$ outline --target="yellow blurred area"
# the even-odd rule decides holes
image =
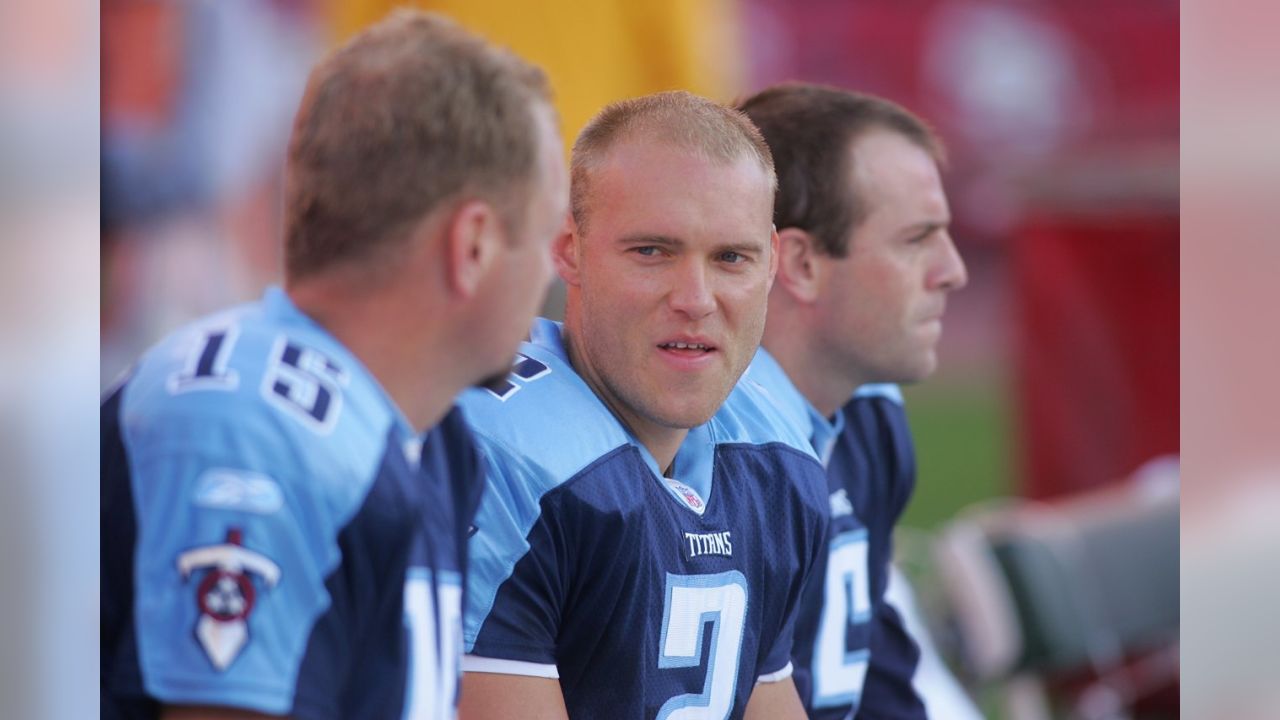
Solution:
[[[566,151],[585,122],[610,101],[667,90],[681,89],[727,102],[745,88],[744,54],[740,50],[741,25],[737,3],[730,0],[655,0],[643,2],[612,0],[585,3],[567,0],[515,3],[504,0],[443,0],[411,3],[407,6],[445,13],[490,40],[507,47],[547,71],[560,113]],[[406,3],[390,0],[329,0],[326,8],[337,44]]]

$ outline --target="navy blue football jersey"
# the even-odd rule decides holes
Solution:
[[[102,405],[101,526],[102,598],[102,717],[154,718],[161,704],[226,706],[299,718],[442,718],[455,716],[467,528],[481,495],[479,457],[457,409],[421,438],[358,359],[274,288],[259,301],[196,322],[153,347]]]
[[[794,661],[797,688],[812,718],[837,719],[853,716],[877,718],[926,718],[925,708],[913,685],[920,652],[895,608],[884,599],[892,558],[892,532],[915,487],[915,452],[898,388],[892,385],[863,385],[833,419],[824,418],[801,394],[772,356],[761,348],[745,376],[748,381],[759,383],[798,426],[804,428],[827,468],[830,522],[828,549],[804,597],[804,609],[797,625]]]
[[[691,431],[666,478],[645,448],[631,436],[569,365],[558,324],[542,320],[521,350],[510,381],[490,391],[469,391],[460,401],[489,467],[489,481],[470,544],[471,563],[465,626],[465,669],[558,678],[570,716],[588,718],[741,718],[755,683],[788,678],[794,622],[804,582],[823,547],[827,521],[824,471],[804,438],[775,412],[757,389],[740,384],[710,422]]]

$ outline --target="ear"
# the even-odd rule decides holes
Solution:
[[[567,285],[576,286],[580,284],[580,259],[581,237],[571,211],[566,213],[565,221],[560,232],[553,242],[552,250],[554,263],[558,273],[562,279]]]
[[[813,237],[806,231],[792,227],[777,232],[775,236],[780,244],[778,256],[777,283],[798,302],[808,304],[816,301],[818,294],[818,264],[817,251]]]
[[[775,280],[779,265],[780,239],[776,226],[771,224],[771,231],[768,275],[770,289]]]
[[[505,230],[495,209],[487,202],[480,200],[470,200],[459,206],[447,221],[445,234],[447,278],[450,291],[465,298],[471,298],[478,294],[480,286],[490,268],[499,256],[505,243]]]

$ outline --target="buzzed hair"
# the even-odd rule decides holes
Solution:
[[[731,163],[743,157],[754,158],[767,173],[771,193],[776,192],[777,184],[772,155],[761,133],[742,112],[685,91],[670,91],[615,102],[605,107],[580,132],[573,146],[571,165],[571,207],[574,220],[580,231],[585,232],[588,219],[587,206],[591,190],[591,176],[616,144],[639,137],[658,140],[718,162]]]
[[[799,228],[813,235],[819,250],[833,257],[846,257],[851,233],[867,216],[871,210],[857,187],[851,187],[856,153],[848,152],[855,141],[869,131],[884,130],[898,133],[930,154],[941,167],[946,163],[945,148],[935,133],[925,122],[901,106],[880,97],[815,84],[787,83],[766,88],[737,105],[761,130],[774,156],[779,182],[773,213],[776,228]]]
[[[412,228],[429,214],[453,202],[477,196],[493,203],[509,227],[518,220],[530,195],[540,148],[534,115],[536,103],[551,103],[546,74],[509,52],[492,45],[441,15],[400,9],[332,53],[313,70],[294,125],[287,156],[284,231],[286,276],[296,278],[314,274],[338,264],[367,263],[373,258],[389,259]]]

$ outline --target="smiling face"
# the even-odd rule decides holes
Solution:
[[[947,292],[961,288],[967,281],[966,270],[948,232],[950,213],[935,160],[927,151],[900,134],[885,130],[871,132],[855,140],[850,151],[857,153],[850,187],[858,191],[870,213],[851,231],[848,254],[843,258],[822,257],[823,272],[815,310],[822,355],[833,373],[848,375],[855,385],[870,382],[914,382],[931,374],[937,365],[936,346],[941,332]]]
[[[558,263],[567,285],[566,333],[576,369],[619,418],[641,439],[671,429],[685,430],[707,421],[719,408],[755,353],[763,332],[768,294],[776,265],[776,236],[771,227],[772,195],[770,177],[758,160],[745,154],[726,164],[657,140],[630,139],[611,148],[592,173],[585,235],[567,234],[557,245]]]

